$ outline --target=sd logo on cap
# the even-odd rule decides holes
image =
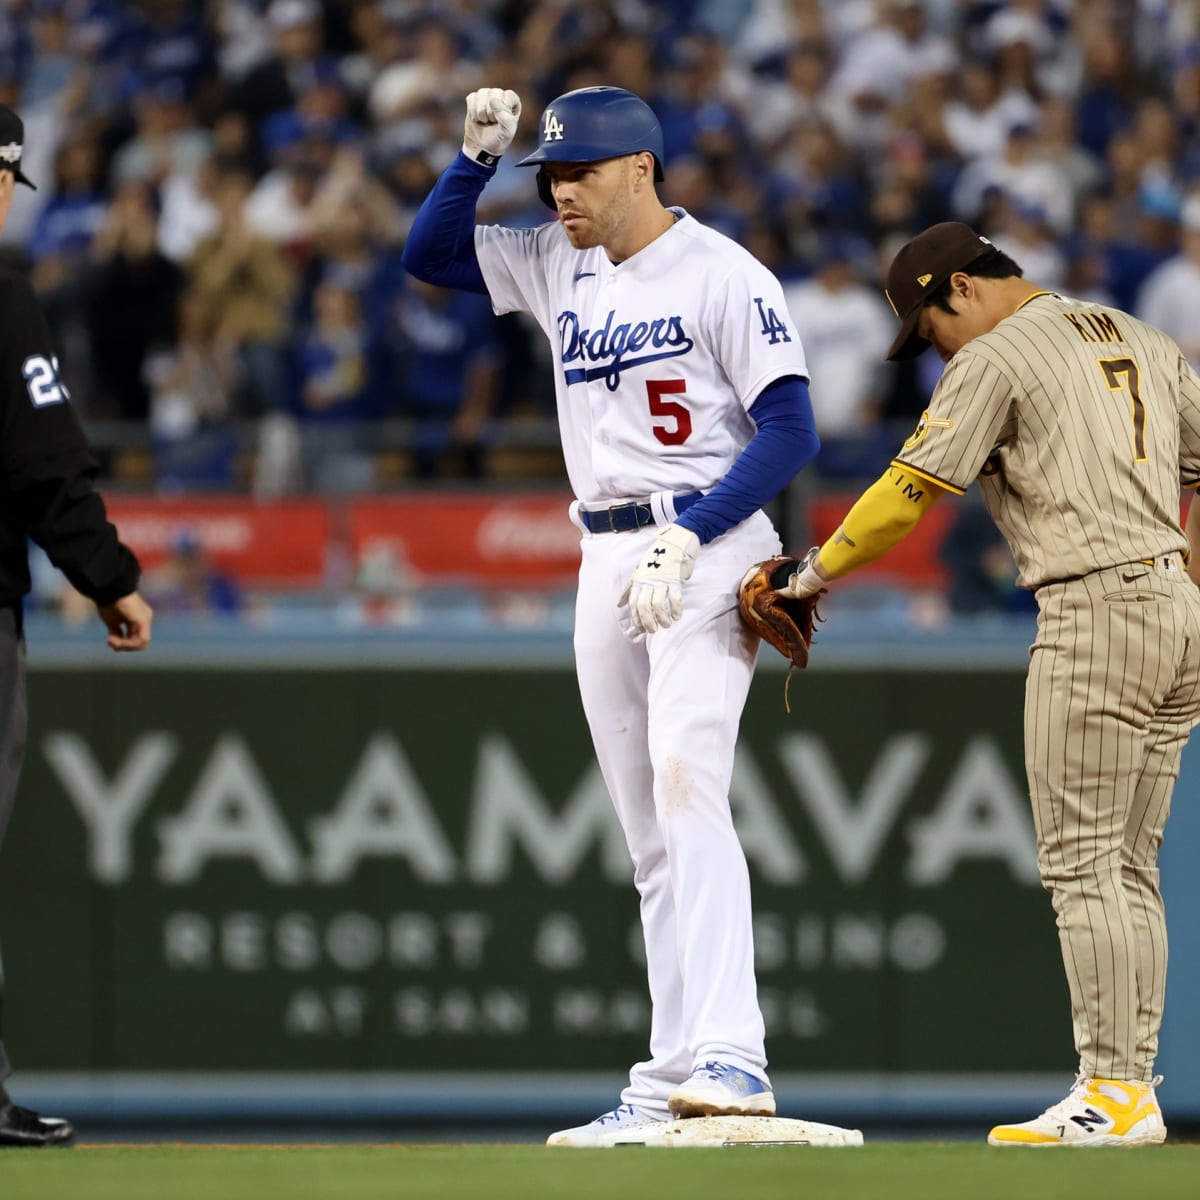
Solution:
[[[885,296],[903,324],[886,357],[891,361],[912,358],[924,351],[930,343],[918,335],[917,330],[925,300],[956,271],[963,270],[983,254],[994,248],[991,242],[961,222],[944,222],[932,226],[906,243],[895,256],[888,272]]]

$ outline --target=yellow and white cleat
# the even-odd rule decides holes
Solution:
[[[997,1126],[990,1131],[988,1145],[1002,1147],[1131,1147],[1163,1143],[1167,1130],[1154,1092],[1162,1077],[1156,1076],[1150,1083],[1090,1078],[1080,1074],[1066,1099],[1049,1108],[1037,1118],[1023,1123]]]

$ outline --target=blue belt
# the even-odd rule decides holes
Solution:
[[[587,530],[592,534],[630,531],[658,523],[649,501],[635,501],[594,510],[580,509],[579,516]],[[676,493],[673,499],[676,515],[681,514],[704,495],[701,491],[685,493]]]

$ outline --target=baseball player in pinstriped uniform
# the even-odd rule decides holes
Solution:
[[[805,596],[882,554],[909,532],[927,509],[946,493],[960,494],[977,479],[989,511],[1011,546],[1023,586],[1034,590],[1040,610],[1025,694],[1025,750],[1042,882],[1052,896],[1069,987],[1079,1074],[1067,1097],[1030,1121],[993,1128],[988,1141],[997,1146],[1135,1145],[1162,1142],[1167,1134],[1155,1094],[1154,1064],[1162,1015],[1167,957],[1166,927],[1156,861],[1183,747],[1200,716],[1200,593],[1185,569],[1188,541],[1179,521],[1179,488],[1200,486],[1200,380],[1170,337],[1123,312],[1041,291],[1021,278],[1019,267],[965,225],[948,222],[929,228],[900,249],[889,270],[888,297],[904,324],[887,357],[910,358],[932,344],[948,366],[917,428],[879,481],[856,502],[832,538],[797,563],[785,592]]]

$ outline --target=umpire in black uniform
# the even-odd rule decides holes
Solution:
[[[0,844],[11,813],[26,739],[25,650],[22,628],[22,601],[30,586],[26,539],[35,540],[76,589],[94,601],[108,633],[108,645],[116,651],[141,651],[149,645],[152,611],[137,592],[140,569],[134,554],[121,543],[94,485],[97,466],[63,384],[47,327],[30,286],[20,275],[0,268]],[[71,1143],[75,1132],[67,1121],[45,1118],[12,1102],[3,1084],[11,1070],[2,1039],[4,983],[0,966],[0,1147],[63,1145]],[[34,187],[21,170],[24,125],[15,113],[0,105],[0,228],[9,212],[18,182]]]

